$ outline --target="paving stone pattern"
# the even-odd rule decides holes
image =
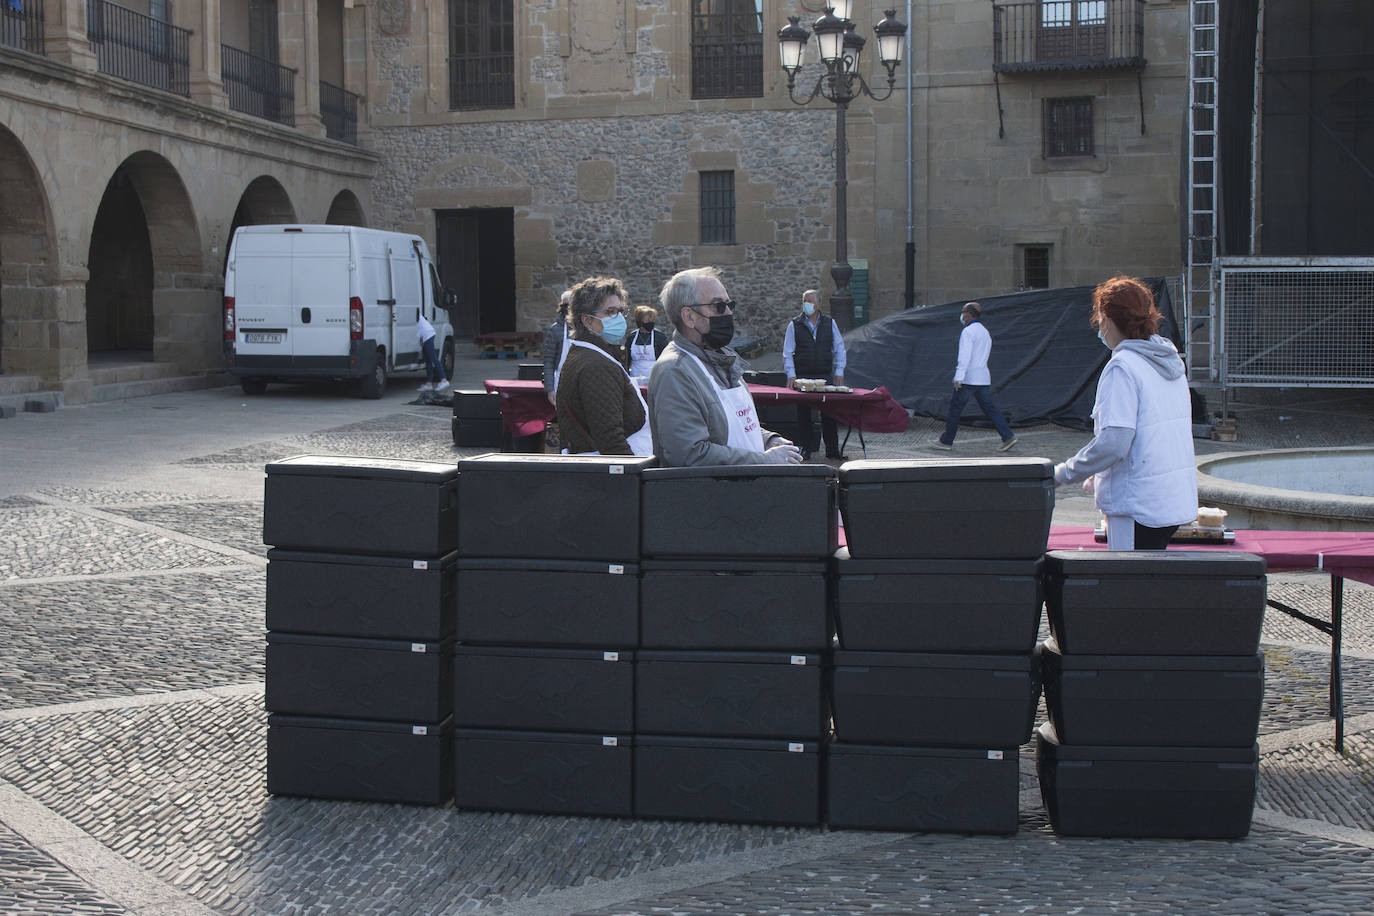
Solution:
[[[1267,751],[1261,759],[1258,811],[1354,831],[1343,843],[1321,831],[1259,822],[1244,841],[1075,840],[1055,837],[1037,797],[1032,744],[1020,748],[1021,828],[1013,837],[884,834],[725,824],[540,816],[270,797],[265,791],[265,713],[262,706],[264,575],[261,501],[159,491],[155,470],[145,480],[110,489],[63,486],[0,500],[0,723],[0,782],[88,834],[150,880],[222,913],[588,913],[607,914],[962,912],[1363,912],[1374,896],[1374,732],[1352,732],[1345,757],[1335,753],[1328,733]],[[489,450],[452,448],[447,409],[418,406],[363,422],[245,444],[178,463],[240,475],[240,494],[268,461],[306,453],[413,458],[450,462]],[[1260,732],[1276,739],[1301,726],[1328,728],[1328,639],[1313,628],[1270,610],[1263,623],[1266,685]],[[0,913],[123,913],[101,890],[99,872],[83,877],[44,853],[0,814]],[[1374,589],[1348,582],[1346,597],[1346,707],[1349,718],[1374,711]],[[940,421],[918,417],[905,434],[867,437],[870,457],[926,457]],[[1271,575],[1272,593],[1318,617],[1328,610],[1327,577],[1320,574]],[[995,455],[995,432],[961,430],[961,455]],[[1022,435],[1027,454],[1073,437],[1037,428]],[[216,696],[183,691],[250,684]],[[839,850],[826,855],[796,854],[813,847]],[[1265,414],[1253,423],[1283,424]]]

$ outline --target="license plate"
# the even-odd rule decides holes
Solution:
[[[282,333],[263,333],[245,332],[244,337],[245,343],[254,344],[276,344],[281,342],[283,337]]]

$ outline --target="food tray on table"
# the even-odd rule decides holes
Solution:
[[[1180,526],[1170,539],[1171,543],[1188,544],[1233,544],[1235,540],[1235,530],[1223,527],[1214,527],[1191,524]],[[1094,540],[1105,544],[1107,538],[1105,527],[1099,523],[1094,529]]]

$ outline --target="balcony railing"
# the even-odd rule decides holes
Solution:
[[[230,109],[294,127],[294,91],[295,69],[280,65],[275,61],[226,45],[222,45],[221,74]]]
[[[1100,69],[1143,69],[1146,63],[1144,56],[1144,0],[994,0],[994,69],[1001,72]]]
[[[357,112],[359,96],[342,88],[322,80],[320,80],[320,100],[321,116],[325,125],[326,137],[357,145]]]
[[[41,0],[0,0],[0,45],[38,54],[45,54],[44,31],[44,20]]]
[[[189,30],[174,26],[164,21],[103,0],[87,0],[87,32],[92,51],[96,54],[99,71],[150,87],[189,97]]]

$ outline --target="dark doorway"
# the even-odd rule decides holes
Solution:
[[[86,292],[87,352],[121,350],[147,351],[150,360],[153,347],[153,258],[144,209],[128,173],[122,167],[116,170],[107,187],[94,222],[88,260],[89,279]]]
[[[441,279],[445,286],[457,291],[459,306],[449,314],[457,337],[471,337],[480,333],[515,330],[515,271],[513,226],[514,212],[512,208],[475,208],[473,209],[436,211],[436,256]]]

